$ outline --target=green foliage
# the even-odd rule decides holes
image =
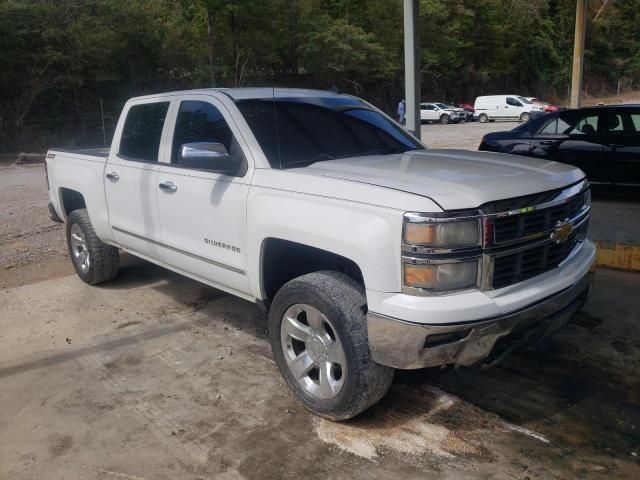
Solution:
[[[120,107],[128,97],[151,92],[211,86],[213,76],[218,86],[293,85],[320,88],[338,86],[341,90],[356,93],[391,111],[403,94],[403,2],[399,0],[0,0],[0,150],[20,148],[27,144],[71,140],[77,143],[103,137],[95,121],[102,98],[107,114],[107,128],[112,127]],[[424,99],[471,101],[479,94],[510,90],[538,96],[561,98],[566,95],[572,60],[575,0],[420,0],[421,79]],[[611,1],[589,0],[585,77],[603,89],[640,83],[640,0]]]

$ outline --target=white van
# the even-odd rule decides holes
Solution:
[[[482,96],[476,98],[474,107],[475,111],[475,116],[480,122],[495,121],[496,119],[528,121],[531,117],[531,112],[543,112],[544,108],[540,105],[533,103],[525,97],[517,95],[496,95],[492,96]]]

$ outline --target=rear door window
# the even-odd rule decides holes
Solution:
[[[640,132],[640,113],[636,114],[636,113],[633,114],[625,112],[607,112],[604,117],[605,119],[605,127],[604,129],[607,134],[614,136],[625,136],[634,135]]]
[[[121,137],[118,155],[128,160],[148,162],[157,162],[158,158],[160,142],[165,120],[169,105],[169,101],[136,105],[132,106],[128,111]]]
[[[597,114],[583,114],[575,116],[572,120],[570,129],[567,133],[571,135],[575,135],[579,136],[584,135],[594,135],[598,133],[599,127],[599,118]]]
[[[548,135],[565,134],[572,129],[572,125],[569,123],[570,119],[568,119],[566,115],[560,114],[557,118],[552,121],[542,128],[539,133],[541,134]]]

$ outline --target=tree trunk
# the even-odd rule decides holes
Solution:
[[[207,10],[207,24],[208,46],[208,52],[210,71],[210,79],[212,87],[216,87],[215,69],[214,58],[214,43],[215,39],[214,24],[214,17],[213,13],[209,10]]]

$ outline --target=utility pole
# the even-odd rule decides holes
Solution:
[[[421,136],[420,110],[419,106],[420,100],[420,63],[418,30],[417,26],[418,20],[418,0],[404,0],[404,46],[405,68],[405,76],[406,126],[408,130],[413,132],[419,140]]]
[[[577,0],[576,11],[573,63],[571,95],[571,108],[579,108],[581,104],[581,95],[583,75],[584,53],[587,7],[587,0]]]
[[[207,7],[206,10],[207,28],[208,50],[208,54],[210,73],[210,77],[211,87],[216,87],[215,68],[215,57],[214,50],[215,34],[214,27],[215,29],[214,21],[215,21],[213,12],[211,11],[211,7]]]

